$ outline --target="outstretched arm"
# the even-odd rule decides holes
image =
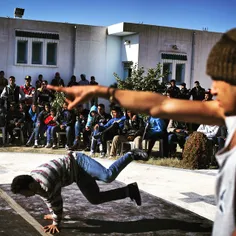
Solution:
[[[144,113],[155,117],[171,119],[188,122],[220,125],[224,124],[224,114],[222,109],[218,105],[216,101],[207,102],[193,101],[189,100],[171,99],[159,94],[150,92],[137,91],[123,90],[115,89],[102,86],[88,86],[60,87],[55,87],[49,85],[48,88],[56,91],[63,92],[67,94],[68,107],[69,109],[73,108],[76,104],[80,103],[82,104],[89,100],[95,96],[114,100],[121,106],[139,113]]]

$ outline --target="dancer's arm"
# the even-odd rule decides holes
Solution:
[[[156,93],[139,91],[122,90],[100,86],[85,86],[63,87],[55,87],[49,85],[48,88],[54,90],[64,92],[67,94],[68,98],[67,100],[69,104],[68,107],[69,109],[73,108],[76,104],[80,103],[82,104],[89,100],[95,96],[116,101],[120,106],[134,111],[140,113],[144,113],[156,117],[171,119],[188,122],[220,125],[224,124],[224,114],[222,109],[218,105],[216,101],[205,102],[185,100],[167,98],[167,97]]]

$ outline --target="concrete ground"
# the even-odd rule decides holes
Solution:
[[[150,165],[133,162],[122,171],[117,180],[127,184],[134,182],[138,182],[139,188],[144,191],[154,196],[156,196],[176,205],[195,213],[213,222],[216,208],[214,202],[214,198],[215,176],[218,170],[195,170],[195,171]],[[0,155],[0,184],[10,184],[12,180],[16,175],[23,174],[27,174],[38,165],[61,155],[43,154],[19,153],[8,153],[2,152]],[[107,167],[113,162],[113,160],[103,159],[95,159]],[[145,198],[141,200],[145,203]]]

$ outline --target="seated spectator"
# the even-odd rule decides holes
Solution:
[[[35,92],[35,88],[31,85],[31,76],[26,76],[25,79],[25,85],[21,85],[20,87],[23,92],[24,92],[25,96],[25,103],[28,107],[29,106],[32,104],[33,100],[33,96]]]
[[[70,80],[67,86],[68,87],[70,87],[78,85],[78,83],[76,81],[76,76],[74,75],[72,75]]]
[[[187,124],[188,123],[176,121],[174,120],[170,120],[168,125],[167,128],[168,136],[169,154],[170,157],[175,156],[177,145],[178,144],[183,150],[185,142],[189,134],[189,128]]]
[[[64,87],[65,85],[64,84],[64,80],[60,77],[60,73],[58,72],[56,72],[54,77],[51,82],[51,85],[56,86],[60,86]]]
[[[85,148],[85,151],[89,151],[90,149],[91,139],[91,135],[95,125],[98,123],[98,118],[97,105],[96,107],[95,105],[91,107],[88,117],[86,125],[84,130],[83,131],[83,136]]]
[[[44,134],[46,130],[46,126],[44,122],[45,119],[50,115],[50,111],[51,107],[49,103],[46,103],[44,106],[42,111],[38,114],[36,123],[34,131],[34,148],[36,148],[40,145],[44,145]],[[39,144],[39,139],[42,142],[40,143]]]
[[[100,147],[100,151],[101,157],[105,157],[107,146],[107,142],[108,140],[112,140],[114,136],[120,134],[121,130],[123,130],[124,126],[124,122],[126,118],[126,116],[124,116],[122,111],[120,107],[116,106],[111,109],[112,116],[113,118],[108,121],[105,125],[100,124],[96,124],[94,127],[94,131],[93,138],[98,139],[97,142],[101,144]]]
[[[20,134],[17,133],[16,130],[13,129],[18,128],[22,129],[24,126],[24,122],[25,114],[19,110],[19,107],[16,107],[17,105],[13,103],[11,103],[8,111],[7,114],[6,121],[7,119],[6,129],[6,133],[10,135],[10,139],[9,143],[14,144],[15,142],[15,137],[18,136],[18,138]]]
[[[111,115],[105,112],[105,105],[103,104],[99,104],[97,110],[97,112],[96,116],[94,116],[92,124],[94,130],[95,125],[99,124],[97,125],[103,126],[112,118]],[[93,138],[93,134],[92,136],[91,141],[91,149],[90,149],[92,156],[96,151],[98,143],[99,144],[101,144],[98,139]],[[93,129],[92,131],[94,132]]]
[[[146,131],[144,134],[144,140],[149,140],[149,142],[147,154],[150,156],[152,149],[154,146],[155,142],[159,139],[164,139],[164,146],[165,155],[168,155],[167,149],[168,146],[166,140],[167,142],[167,125],[164,119],[159,118],[155,118],[150,116],[147,121],[146,127]]]
[[[47,104],[51,102],[54,98],[54,96],[52,92],[50,91],[52,90],[48,90],[46,86],[47,86],[47,81],[44,80],[41,84],[41,87],[35,91],[35,93],[33,97],[33,103],[37,103],[40,109],[42,110],[45,104]]]
[[[32,126],[31,127],[31,133],[29,138],[26,144],[26,146],[31,146],[32,143],[34,139],[35,135],[35,129],[37,121],[37,118],[39,113],[39,109],[37,105],[38,104],[32,104],[30,107],[29,112],[28,110],[29,118],[30,116]]]
[[[129,110],[127,110],[126,113],[126,119],[124,123],[124,127],[120,135],[115,135],[112,141],[111,149],[110,153],[110,157],[112,157],[116,156],[118,147],[121,143],[122,142],[133,141],[135,146],[135,148],[142,149],[142,137],[144,130],[144,123],[142,118],[135,113]]]
[[[0,71],[0,94],[1,94],[4,88],[8,85],[8,80],[3,76],[5,75],[4,71]]]
[[[50,113],[50,115],[46,117],[46,119],[44,121],[45,125],[47,126],[46,131],[47,143],[45,147],[47,148],[51,148],[52,146],[52,128],[58,125],[59,125],[59,124],[57,120],[58,119],[56,110],[55,108],[51,108]]]
[[[74,150],[78,150],[78,149],[80,145],[80,136],[82,132],[82,135],[85,128],[87,122],[89,111],[90,110],[84,109],[82,104],[80,104],[76,107],[75,112],[75,118],[74,133],[75,137],[72,148],[70,149]],[[83,140],[86,140],[86,138],[84,139],[83,137]],[[86,143],[85,146],[83,147],[86,147]]]
[[[62,132],[62,131],[66,132],[66,143],[65,147],[66,149],[70,149],[72,147],[73,139],[74,121],[74,116],[73,111],[68,110],[68,103],[66,102],[64,102],[62,111],[59,112],[58,119],[58,125],[52,127],[52,132],[51,130],[52,136],[52,141],[53,145],[52,147],[53,149],[57,148],[57,144],[56,139],[57,141],[56,133],[58,132]]]

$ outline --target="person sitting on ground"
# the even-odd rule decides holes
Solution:
[[[122,157],[116,161],[107,169],[98,162],[82,153],[75,154],[71,152],[65,156],[48,162],[31,171],[30,175],[19,175],[14,178],[11,184],[11,191],[15,194],[20,194],[27,197],[38,195],[44,200],[49,210],[50,214],[44,216],[44,219],[53,221],[51,225],[44,226],[44,231],[53,234],[59,232],[63,212],[62,187],[68,186],[75,182],[83,194],[91,204],[95,204],[96,205],[111,201],[123,199],[128,197],[139,206],[141,205],[141,197],[137,183],[133,183],[123,187],[107,191],[100,191],[99,187],[96,182],[96,180],[102,181],[106,183],[111,183],[128,164],[134,160],[139,160],[148,161],[147,153],[137,149],[134,149],[127,153]]]
[[[137,114],[129,110],[127,110],[126,113],[126,119],[124,123],[124,127],[120,135],[115,135],[112,141],[110,152],[110,158],[112,158],[117,155],[117,150],[121,142],[126,142],[130,141],[134,142],[134,147],[140,149],[142,149],[142,137],[144,130],[144,123],[142,118]]]

